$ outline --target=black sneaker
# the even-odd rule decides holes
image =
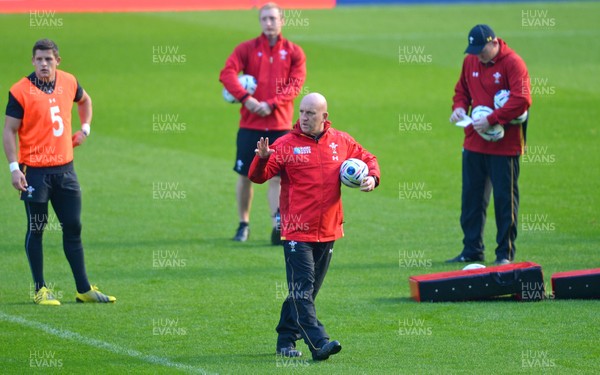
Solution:
[[[287,347],[285,348],[279,348],[276,350],[276,354],[280,356],[292,358],[293,357],[300,357],[302,356],[302,352],[292,347]]]
[[[444,261],[447,263],[462,263],[475,262],[484,261],[484,257],[483,256],[475,257],[466,257],[462,255],[458,255],[457,257]]]
[[[249,237],[250,232],[248,223],[245,225],[241,223],[237,230],[236,234],[233,238],[234,241],[243,242],[247,241]]]
[[[281,221],[279,209],[278,209],[275,215],[276,222],[276,226],[273,228],[271,236],[271,241],[272,245],[282,245],[281,236]]]
[[[338,353],[341,351],[342,347],[339,341],[335,340],[336,341],[329,342],[320,348],[320,349],[313,353],[313,360],[318,361],[323,360],[327,360],[330,356]]]
[[[501,259],[497,259],[494,263],[494,265],[504,265],[511,264],[511,261],[508,259],[505,258]]]

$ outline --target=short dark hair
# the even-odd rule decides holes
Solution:
[[[53,53],[56,59],[57,58],[59,57],[59,49],[56,43],[53,41],[49,39],[41,39],[36,42],[33,47],[32,52],[32,56],[35,56],[36,51],[39,50],[52,50]]]

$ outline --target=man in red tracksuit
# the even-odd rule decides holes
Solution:
[[[281,33],[282,23],[282,10],[275,3],[268,3],[260,9],[259,16],[262,32],[259,37],[242,43],[237,46],[226,62],[220,74],[220,80],[228,91],[243,104],[240,110],[241,115],[240,126],[237,136],[237,151],[234,169],[239,175],[236,190],[236,194],[240,224],[233,239],[237,241],[246,241],[249,236],[249,223],[253,192],[251,181],[247,177],[250,164],[254,156],[253,150],[260,137],[268,137],[273,141],[291,130],[294,108],[293,101],[299,94],[306,77],[305,54],[299,46],[282,37]],[[281,243],[279,227],[278,203],[280,190],[280,178],[274,175],[269,184],[268,195],[269,204],[273,220],[272,242],[275,246]],[[240,72],[253,76],[258,81],[255,93],[251,96],[240,84],[237,77]]]
[[[346,159],[355,158],[363,160],[369,167],[368,176],[362,181],[361,190],[367,192],[372,191],[379,183],[380,172],[376,157],[367,151],[348,134],[332,128],[328,118],[326,98],[317,93],[310,93],[303,98],[300,105],[300,118],[290,133],[280,138],[269,149],[269,139],[261,138],[257,144],[256,155],[250,167],[249,178],[256,183],[263,183],[277,174],[281,174],[281,191],[280,202],[282,235],[289,295],[283,303],[278,327],[277,354],[294,357],[301,356],[294,343],[302,337],[308,346],[314,360],[325,360],[342,349],[338,341],[329,341],[330,337],[316,315],[314,301],[326,275],[332,254],[335,240],[343,236],[343,213],[341,199],[340,166]]]
[[[481,105],[494,109],[494,96],[501,89],[510,90],[510,96],[506,104],[485,117],[474,119],[473,124],[466,127],[462,161],[462,212],[460,220],[464,236],[462,253],[447,262],[471,262],[484,260],[483,232],[491,190],[493,190],[497,234],[496,238],[495,263],[499,265],[510,263],[514,258],[516,249],[514,244],[517,234],[517,220],[519,201],[518,179],[519,175],[519,159],[525,148],[525,132],[528,120],[521,124],[511,124],[511,121],[523,114],[531,106],[530,87],[530,80],[525,62],[503,40],[496,37],[489,25],[476,25],[469,33],[467,49],[460,78],[456,85],[450,122],[459,122],[469,109]],[[504,127],[504,137],[496,142],[486,140],[477,132],[484,132],[491,126],[498,124]]]

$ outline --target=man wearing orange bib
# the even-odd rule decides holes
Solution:
[[[115,302],[116,298],[102,293],[89,283],[86,273],[81,235],[81,191],[73,165],[73,148],[82,144],[90,133],[90,124],[92,117],[92,102],[89,96],[78,83],[73,75],[56,69],[60,62],[58,47],[52,40],[45,39],[35,42],[32,61],[36,71],[17,82],[10,89],[3,135],[3,143],[12,178],[12,186],[21,192],[21,198],[25,204],[28,225],[25,241],[25,248],[33,278],[35,289],[34,303],[42,305],[60,305],[59,301],[45,284],[43,272],[43,257],[42,236],[48,220],[48,202],[50,201],[62,228],[63,234],[63,249],[72,271],[77,289],[76,302]],[[81,129],[72,136],[71,113],[73,102],[77,103],[79,116],[82,124]],[[17,135],[19,140],[18,150],[16,139]]]

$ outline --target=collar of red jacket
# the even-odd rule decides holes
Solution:
[[[489,62],[493,64],[494,64],[513,52],[508,46],[505,41],[504,42],[501,38],[497,38],[499,43],[499,50],[497,55]]]
[[[324,125],[324,129],[322,133],[317,136],[316,137],[308,134],[303,133],[300,127],[300,122],[298,119],[292,130],[292,133],[299,135],[303,135],[308,137],[313,138],[318,140],[319,139],[328,131],[331,126],[331,122],[329,120],[325,120]]]
[[[265,34],[264,33],[260,33],[262,34],[259,36],[260,43],[268,47],[270,47],[269,40]],[[280,44],[283,39],[282,34],[280,33],[277,38],[277,41],[273,47],[278,46],[276,45]]]

